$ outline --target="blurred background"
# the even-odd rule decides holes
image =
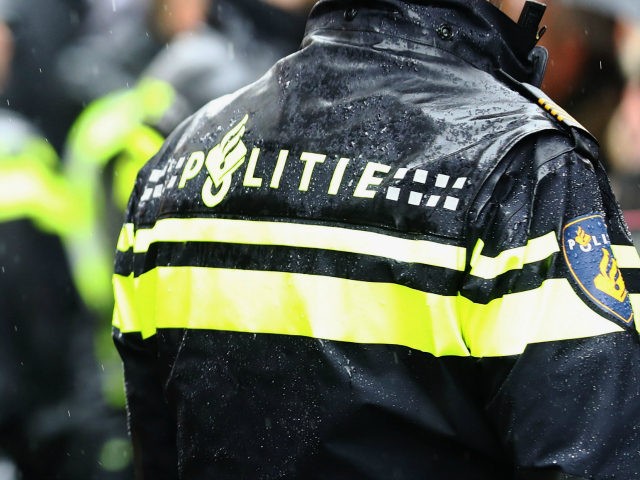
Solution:
[[[127,438],[121,366],[110,338],[112,299],[110,282],[114,247],[135,174],[177,124],[209,100],[257,80],[276,60],[297,50],[303,36],[305,18],[314,0],[0,0],[0,480],[36,479],[125,480],[133,478],[130,446]],[[543,89],[599,139],[602,159],[633,233],[640,234],[640,2],[636,0],[551,0],[543,22],[548,27],[540,43],[549,49],[550,59]],[[507,13],[517,16],[524,0],[504,0]]]

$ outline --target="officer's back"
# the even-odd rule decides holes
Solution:
[[[631,465],[600,457],[596,442],[562,420],[568,406],[554,401],[553,388],[573,391],[585,385],[570,372],[582,371],[595,385],[605,381],[575,359],[578,350],[597,348],[621,373],[631,370],[609,356],[614,343],[637,362],[639,355],[634,323],[617,323],[577,293],[548,218],[523,220],[537,189],[545,187],[537,169],[552,160],[554,172],[580,167],[561,156],[574,154],[571,132],[516,89],[534,72],[526,57],[536,40],[512,40],[522,31],[486,3],[451,0],[434,6],[381,1],[370,7],[335,1],[321,2],[312,13],[302,51],[278,63],[267,76],[240,92],[214,101],[181,126],[139,176],[119,242],[116,269],[115,340],[124,359],[133,439],[142,478],[197,478],[360,478],[507,479],[520,472],[558,467],[570,475],[606,475]],[[610,400],[631,418],[639,412],[615,393]],[[548,140],[535,166],[523,152],[536,152],[541,138]],[[501,180],[519,174],[529,182],[513,189]],[[593,221],[567,219],[566,229],[578,224],[599,233]],[[603,417],[576,409],[578,424]],[[629,245],[615,224],[609,242]],[[546,392],[533,402],[528,380]],[[638,441],[638,433],[617,430],[630,441]],[[566,296],[562,307],[552,298],[554,291]],[[567,459],[578,443],[586,453]],[[626,298],[615,312],[631,308]],[[612,432],[597,431],[613,442]]]

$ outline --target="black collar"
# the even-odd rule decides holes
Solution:
[[[530,55],[537,41],[536,32],[527,31],[485,0],[321,0],[313,9],[308,20],[305,38],[322,30],[369,31],[443,49],[459,57],[478,68],[493,74],[500,69],[519,81],[530,82],[538,73]]]

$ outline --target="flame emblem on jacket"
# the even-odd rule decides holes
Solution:
[[[624,302],[628,294],[624,281],[617,263],[616,259],[611,256],[608,250],[602,248],[603,257],[599,265],[600,273],[595,279],[594,283],[597,289],[610,296],[620,302]]]
[[[630,300],[630,296],[625,284],[622,271],[615,257],[612,243],[604,216],[600,214],[588,214],[571,220],[564,226],[562,236],[563,250],[565,261],[577,288],[585,295],[588,304],[593,308],[601,312],[605,312],[609,318],[627,327],[633,325],[634,313]]]
[[[577,243],[582,246],[588,246],[591,242],[591,238],[592,238],[582,227],[578,227],[578,229],[577,234],[575,238],[576,242]]]
[[[203,201],[207,207],[213,207],[219,204],[228,193],[232,183],[232,177],[234,173],[243,163],[246,157],[247,149],[242,140],[248,119],[248,115],[245,115],[222,139],[219,143],[210,150],[205,161],[205,165],[209,175],[203,186],[202,195]]]

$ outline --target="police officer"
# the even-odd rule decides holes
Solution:
[[[323,0],[311,11],[302,48],[251,86],[214,101],[183,123],[139,174],[116,250],[114,338],[124,362],[131,433],[139,478],[470,479],[639,479],[640,349],[636,319],[640,262],[600,164],[595,140],[535,86],[541,81],[546,55],[536,47],[544,5],[527,1],[516,23],[485,0],[375,1]]]
[[[57,153],[27,119],[7,109],[0,109],[0,392],[0,458],[4,457],[4,479],[9,463],[15,470],[16,478],[27,480],[51,479],[80,480],[120,480],[128,478],[126,455],[128,451],[122,443],[126,430],[113,421],[101,400],[97,378],[100,371],[93,352],[93,320],[81,300],[71,276],[63,244],[77,221],[75,198],[60,170]]]
[[[63,174],[57,153],[43,133],[29,119],[8,108],[0,108],[0,466],[2,478],[29,480],[51,479],[80,480],[124,480],[132,475],[125,469],[131,461],[121,422],[114,422],[101,400],[97,379],[100,371],[93,352],[93,319],[80,298],[71,274],[65,250],[66,242],[78,224],[78,202]],[[21,39],[14,31],[16,18],[10,5],[0,1],[0,51],[0,94],[13,73],[13,41]]]

